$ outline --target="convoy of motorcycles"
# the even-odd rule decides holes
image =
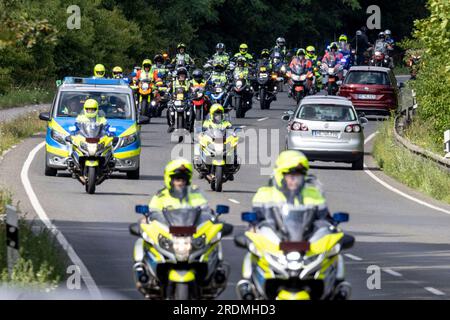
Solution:
[[[166,108],[168,122],[172,121],[173,131],[196,132],[199,153],[193,164],[201,179],[206,179],[213,191],[221,192],[224,183],[232,180],[241,167],[236,150],[239,140],[238,129],[202,129],[202,122],[207,119],[209,107],[216,102],[224,107],[227,121],[233,113],[236,118],[244,118],[255,96],[262,110],[268,109],[287,83],[289,96],[298,104],[305,96],[314,94],[323,88],[330,95],[336,95],[344,73],[355,59],[351,56],[325,63],[315,62],[313,70],[300,64],[290,66],[283,56],[276,52],[271,57],[270,63],[249,64],[245,73],[232,61],[226,67],[209,60],[203,67],[207,85],[169,90],[177,75],[177,68],[169,64],[165,65],[168,71],[161,75],[153,82],[134,78],[129,82],[136,98],[136,108],[140,114],[149,118],[161,117]],[[323,299],[349,299],[352,287],[344,278],[344,264],[341,251],[353,247],[354,238],[345,234],[339,227],[340,223],[348,221],[348,213],[335,213],[328,222],[318,223],[313,208],[289,206],[273,212],[273,222],[259,220],[256,212],[242,212],[242,221],[249,223],[246,232],[234,237],[235,245],[245,250],[241,280],[237,283],[236,290],[238,297],[245,300],[265,299],[298,300]],[[230,272],[230,265],[224,260],[221,241],[233,231],[232,225],[222,222],[220,216],[229,212],[228,206],[218,205],[215,211],[210,209],[192,208],[151,212],[148,206],[138,204],[135,211],[144,216],[140,223],[130,225],[129,232],[138,238],[135,243],[133,272],[138,290],[148,299],[215,299],[225,290]],[[102,125],[89,123],[82,125],[65,140],[73,146],[67,169],[85,186],[87,193],[95,193],[95,187],[111,175],[115,165],[112,150],[117,138]],[[379,48],[375,48],[369,64],[384,67],[389,63],[388,58]],[[192,72],[194,66],[187,66],[184,60],[181,65]],[[181,133],[178,142],[184,139]]]

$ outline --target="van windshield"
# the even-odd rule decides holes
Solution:
[[[66,91],[61,93],[61,94],[57,108],[57,117],[77,117],[83,110],[84,102],[88,99],[95,99],[99,105],[99,115],[106,117],[108,119],[132,119],[133,114],[130,101],[129,95],[125,93],[107,92],[96,92]]]

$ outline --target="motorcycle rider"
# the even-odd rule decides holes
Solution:
[[[263,49],[261,52],[259,61],[258,62],[258,67],[261,66],[266,66],[270,71],[272,68],[272,63],[270,57],[270,51],[267,49]]]
[[[363,65],[364,63],[365,58],[365,54],[367,50],[370,46],[368,37],[366,33],[367,31],[367,27],[363,25],[356,33],[355,42],[355,46],[357,58],[357,65]]]
[[[113,77],[113,79],[123,79],[123,69],[119,66],[115,66],[117,67],[114,67],[112,71]]]
[[[75,126],[80,123],[91,123],[93,122],[99,125],[103,124],[106,131],[107,129],[107,121],[105,117],[99,114],[99,106],[98,102],[94,99],[87,99],[84,104],[83,107],[83,112],[78,115],[75,122]]]
[[[349,70],[350,68],[353,64],[353,59],[351,47],[350,45],[347,41],[348,39],[346,35],[342,33],[339,38],[339,51],[346,60],[346,62],[344,66],[345,70]]]
[[[136,76],[139,82],[145,80],[151,82],[154,80],[153,75],[151,71],[152,65],[152,63],[150,59],[144,59],[142,63],[142,67],[141,69],[137,71],[137,75]]]
[[[155,63],[151,66],[150,72],[152,75],[153,79],[165,79],[168,72],[167,68],[164,64],[164,59],[163,55],[159,54],[155,54],[153,62]]]
[[[183,43],[179,43],[177,46],[177,53],[175,57],[172,61],[172,64],[174,64],[177,66],[183,66],[187,69],[188,69],[195,64],[193,60],[187,52],[186,54],[186,45]]]
[[[206,86],[206,82],[203,75],[203,71],[200,69],[195,69],[192,74],[192,78],[190,82],[191,87],[195,88],[200,87],[204,88]]]
[[[286,44],[286,42],[284,37],[278,37],[276,40],[276,44],[271,50],[271,54],[272,56],[274,52],[279,52],[281,55],[283,62],[286,57],[287,53]]]
[[[217,43],[216,47],[216,51],[213,55],[211,59],[213,63],[214,64],[218,62],[219,62],[225,66],[226,67],[227,67],[229,63],[229,58],[230,60],[228,53],[225,52],[225,45],[222,43]]]
[[[238,58],[245,58],[246,64],[246,66],[252,65],[253,63],[253,57],[252,55],[248,53],[248,45],[244,43],[242,43],[239,47],[239,52],[234,55],[233,60],[235,60],[237,63]]]
[[[289,67],[292,69],[295,65],[299,65],[303,67],[308,71],[312,71],[312,61],[308,59],[306,59],[306,53],[305,49],[301,48],[299,49],[298,49],[296,54],[291,61]]]
[[[311,61],[315,78],[316,85],[320,91],[322,85],[321,78],[322,76],[320,72],[320,67],[321,63],[318,59],[316,52],[315,47],[311,45],[310,45],[306,47],[306,58]]]
[[[209,113],[210,117],[206,120],[203,123],[203,128],[204,130],[211,129],[218,129],[223,130],[228,129],[232,127],[231,123],[225,119],[225,111],[222,105],[216,103],[211,106]]]
[[[385,35],[385,40],[388,46],[388,48],[387,46],[390,62],[390,68],[394,68],[394,66],[392,54],[394,50],[395,42],[393,38],[392,39],[392,34],[390,30],[388,29],[387,29],[384,31]]]
[[[93,78],[104,78],[106,73],[105,68],[103,64],[96,64],[94,68],[94,74]]]
[[[170,161],[166,166],[164,172],[164,181],[165,187],[157,192],[152,198],[149,204],[150,211],[162,211],[165,209],[179,209],[185,207],[200,207],[203,209],[208,209],[208,203],[206,199],[197,187],[192,184],[193,167],[191,162],[182,158],[181,158]]]
[[[332,42],[330,45],[330,50],[327,51],[322,59],[322,63],[325,63],[329,65],[333,63],[334,61],[336,64],[340,63],[340,62],[343,57],[343,56],[338,50],[339,48],[337,43],[336,42]]]
[[[179,68],[178,68],[176,77],[169,87],[169,93],[174,94],[181,88],[183,91],[185,95],[189,94],[190,87],[190,83],[188,79],[187,80],[188,74],[187,70],[185,67],[181,67]],[[167,116],[167,120],[169,127],[167,131],[169,133],[173,132],[174,130],[174,115],[170,115],[170,109],[174,107],[173,106],[169,106],[169,110],[166,114]]]

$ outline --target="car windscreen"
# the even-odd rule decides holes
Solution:
[[[305,104],[300,107],[297,112],[296,118],[312,121],[328,121],[343,122],[356,121],[357,117],[352,107],[344,105],[322,104]]]
[[[83,112],[83,108],[84,102],[88,99],[95,99],[99,105],[99,115],[106,117],[108,119],[132,119],[133,114],[129,95],[125,93],[107,92],[97,92],[67,91],[63,91],[60,96],[56,112],[56,117],[76,117]]]
[[[350,71],[344,81],[344,84],[353,84],[374,85],[390,85],[388,74],[386,72],[374,71]]]

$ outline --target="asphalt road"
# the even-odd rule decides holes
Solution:
[[[374,180],[365,171],[353,171],[349,164],[313,162],[311,172],[321,181],[331,212],[344,211],[350,213],[350,222],[341,226],[356,236],[356,245],[345,255],[347,278],[353,285],[352,299],[447,299],[450,295],[450,216],[419,204],[394,193]],[[118,175],[99,186],[95,195],[86,194],[82,185],[63,172],[56,177],[43,176],[44,149],[40,150],[31,165],[29,172],[30,181],[45,212],[67,239],[90,272],[101,292],[107,297],[140,299],[141,295],[135,290],[131,270],[134,238],[128,234],[128,225],[140,218],[134,212],[134,205],[146,203],[154,193],[162,187],[163,181],[162,174],[164,166],[170,158],[171,151],[176,145],[170,141],[165,120],[161,118],[142,128],[141,180],[137,181],[126,180],[124,176]],[[251,199],[258,187],[267,183],[268,176],[261,174],[260,166],[253,164],[243,165],[234,182],[227,182],[222,193],[211,192],[205,181],[194,180],[204,191],[212,206],[219,204],[230,205],[230,214],[224,219],[235,225],[235,233],[242,231],[245,225],[240,221],[240,212],[250,209]],[[234,125],[245,125],[246,129],[280,129],[278,140],[282,151],[284,144],[285,123],[280,120],[282,112],[296,107],[284,91],[273,104],[271,109],[262,111],[256,103],[245,119],[234,120]],[[10,183],[25,209],[32,210],[16,176],[31,149],[43,140],[38,136],[27,141],[5,157],[0,173]],[[218,298],[223,299],[236,299],[234,285],[239,281],[243,251],[235,247],[231,238],[224,239],[224,257],[232,265],[228,289]],[[413,196],[448,209],[448,207],[410,190],[390,179],[377,169],[371,158],[371,141],[366,144],[366,164],[371,172],[396,188]],[[380,289],[367,286],[370,270],[376,270],[380,268]],[[371,120],[364,130],[366,138],[376,131],[379,121]]]

